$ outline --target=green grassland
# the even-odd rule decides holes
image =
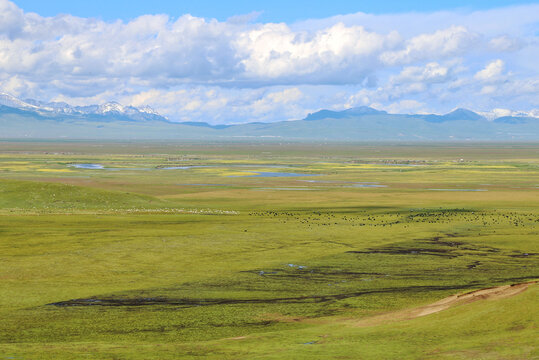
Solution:
[[[526,359],[539,357],[537,334],[539,285],[513,297],[464,304],[424,317],[360,327],[354,323],[374,315],[428,304],[451,295],[489,287],[539,279],[539,145],[530,144],[373,144],[183,143],[0,142],[0,359],[486,359]],[[79,169],[76,164],[101,164],[103,169]],[[296,176],[275,177],[276,173],[292,173]]]

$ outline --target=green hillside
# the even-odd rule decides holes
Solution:
[[[163,201],[148,196],[89,188],[78,186],[41,182],[8,180],[0,179],[0,209],[7,210],[68,210],[109,210],[133,208],[153,208],[159,206],[164,206]]]

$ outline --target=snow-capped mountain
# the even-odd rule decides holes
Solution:
[[[38,109],[39,107],[35,105],[21,100],[11,95],[4,93],[0,93],[0,105],[21,109]]]
[[[0,93],[0,105],[22,110],[35,112],[45,116],[56,115],[102,115],[100,116],[114,115],[128,118],[134,120],[162,120],[166,121],[167,119],[149,106],[139,108],[131,106],[125,106],[115,102],[109,102],[101,105],[79,106],[72,106],[63,102],[53,102],[47,103],[31,99],[22,100],[6,93]]]
[[[488,112],[477,112],[481,115],[489,120],[494,120],[499,118],[508,117],[524,117],[539,118],[539,109],[533,109],[529,111],[516,111],[505,109],[495,108]]]
[[[129,139],[158,140],[169,139],[216,140],[246,138],[272,138],[296,140],[322,141],[539,141],[539,118],[532,116],[538,112],[517,112],[495,109],[490,113],[479,113],[466,109],[458,108],[446,114],[393,114],[367,107],[353,108],[341,111],[323,110],[310,114],[302,120],[215,126],[206,123],[188,122],[181,123],[169,121],[149,107],[138,108],[113,102],[97,105],[78,107],[59,102],[45,103],[33,100],[22,100],[7,94],[0,93],[0,139]]]

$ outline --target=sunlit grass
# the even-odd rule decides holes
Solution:
[[[315,148],[233,145],[215,148],[153,145],[125,147],[114,144],[33,144],[15,145],[0,157],[0,356],[20,358],[139,358],[289,359],[366,358],[532,358],[537,355],[537,286],[513,298],[464,305],[418,319],[362,328],[353,326],[353,321],[376,314],[422,305],[459,292],[538,278],[539,174],[537,147],[502,150],[496,148],[470,147],[465,155],[450,147],[385,148],[381,147]],[[258,172],[286,172],[320,175],[315,177],[255,177]],[[120,170],[90,170],[71,167],[77,163],[97,163]],[[432,189],[487,189],[483,192],[428,191]],[[384,184],[384,188],[353,187],[356,182]],[[206,166],[177,170],[158,170],[161,166]],[[106,302],[115,306],[86,306],[88,299]],[[294,188],[312,189],[317,191],[281,191]],[[387,165],[408,163],[422,166]]]

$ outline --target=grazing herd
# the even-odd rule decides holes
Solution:
[[[471,224],[487,228],[498,225],[521,227],[532,226],[539,222],[539,217],[534,213],[494,211],[481,211],[462,209],[452,209],[416,210],[412,209],[407,212],[395,211],[372,215],[363,210],[359,210],[352,214],[348,213],[344,214],[337,212],[317,212],[265,211],[249,212],[249,216],[278,219],[283,224],[294,222],[310,226],[341,226],[339,225],[382,227],[411,223],[448,224],[461,223]]]

